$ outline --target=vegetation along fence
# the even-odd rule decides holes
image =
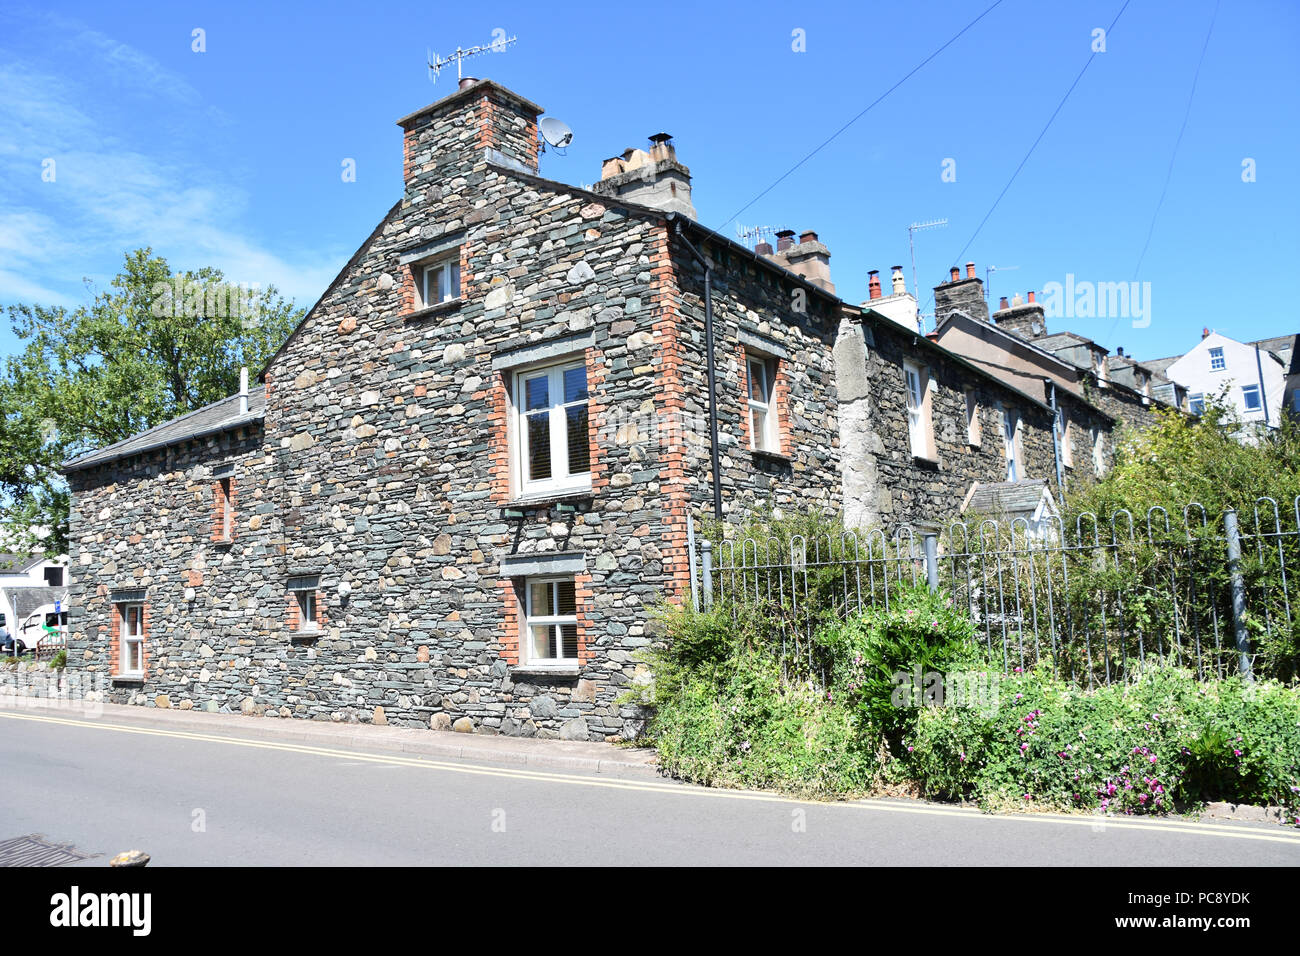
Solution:
[[[746,606],[786,660],[815,675],[819,669],[814,635],[821,623],[895,601],[903,588],[923,586],[947,592],[958,607],[968,607],[988,656],[1007,672],[1048,659],[1058,675],[1088,686],[1126,679],[1135,665],[1154,655],[1194,669],[1201,678],[1237,673],[1295,679],[1300,661],[1300,591],[1300,499],[1285,504],[1265,497],[1244,508],[1213,515],[1195,501],[1173,515],[1160,506],[1138,515],[1123,509],[1103,518],[1091,512],[1032,524],[1023,519],[958,521],[946,527],[796,535],[786,540],[734,537],[692,545],[692,597],[696,606],[725,602],[738,611]]]

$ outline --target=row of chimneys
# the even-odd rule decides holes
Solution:
[[[905,280],[902,267],[898,265],[891,267],[892,295],[898,295],[906,292]],[[882,289],[878,270],[869,270],[869,300],[876,300],[882,298]]]
[[[818,233],[810,230],[805,231],[799,235],[799,243],[795,243],[794,238],[795,234],[794,230],[782,230],[776,233],[777,245],[774,251],[771,244],[764,241],[756,244],[755,252],[760,255],[771,256],[774,252],[782,253],[794,246],[809,243],[815,243],[819,241]]]

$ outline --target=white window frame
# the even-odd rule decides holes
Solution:
[[[319,600],[318,589],[304,588],[292,590],[293,595],[296,602],[297,612],[297,630],[301,632],[316,632],[320,631],[319,612]]]
[[[904,362],[903,366],[910,448],[913,458],[932,459],[930,430],[931,424],[926,413],[927,378],[922,368],[915,363]]]
[[[751,450],[770,453],[779,452],[779,436],[773,399],[773,384],[772,363],[762,356],[747,353],[746,365],[747,401]],[[756,413],[763,414],[763,426],[761,430],[755,428]],[[753,398],[754,385],[757,379],[763,399]],[[759,375],[755,378],[756,369]]]
[[[147,636],[145,632],[145,604],[141,602],[125,602],[118,605],[119,621],[119,677],[142,677],[144,673],[143,647]],[[138,609],[138,614],[136,620],[137,628],[135,632],[130,632],[131,609]],[[131,663],[136,663],[135,667],[127,666]]]
[[[1056,426],[1061,453],[1062,465],[1066,467],[1073,467],[1072,445],[1070,439],[1070,421],[1064,408],[1058,408]]]
[[[1201,415],[1204,413],[1205,401],[1204,393],[1191,393],[1188,397],[1188,407],[1191,414]]]
[[[422,262],[417,267],[417,285],[422,307],[426,308],[447,302],[455,301],[461,297],[459,249],[454,254]],[[438,281],[444,282],[446,290],[440,298],[435,297]],[[434,284],[434,294],[431,298],[430,290],[431,278]]]
[[[1092,454],[1095,472],[1099,477],[1105,473],[1104,438],[1104,431],[1098,426],[1093,426],[1091,431],[1092,447]]]
[[[977,447],[981,445],[982,437],[982,428],[980,416],[980,408],[977,396],[973,389],[965,390],[966,412],[967,441],[970,446]]]
[[[1019,432],[1019,416],[1010,408],[1003,406],[1001,410],[1004,451],[1007,464],[1006,481],[1019,481],[1021,468],[1018,450]]]
[[[1243,409],[1248,412],[1257,412],[1262,411],[1263,406],[1261,390],[1258,384],[1242,385],[1242,393]],[[1255,396],[1256,404],[1253,408],[1250,404],[1247,396],[1252,394]]]
[[[591,459],[590,384],[588,379],[586,397],[579,401],[562,402],[564,373],[575,368],[582,368],[586,376],[586,360],[583,356],[562,361],[535,365],[515,371],[511,380],[512,403],[511,414],[515,454],[514,480],[518,495],[526,497],[541,495],[585,491],[591,488]],[[548,374],[549,417],[549,439],[551,455],[551,476],[544,479],[530,479],[529,474],[529,445],[525,385],[526,380],[543,374]],[[573,473],[569,471],[569,451],[565,408],[584,405],[588,408],[588,468],[587,472]]]
[[[532,577],[524,578],[524,602],[521,641],[524,650],[520,656],[527,666],[542,667],[573,667],[579,664],[576,630],[578,625],[576,583],[572,574],[558,576]],[[533,626],[560,627],[569,623],[575,627],[574,657],[537,657],[533,655]],[[533,590],[535,585],[544,585],[549,588],[554,588],[561,583],[575,584],[575,613],[571,615],[534,615]],[[556,635],[557,650],[564,653],[562,632]],[[552,603],[558,609],[558,590],[552,592]]]
[[[1226,359],[1223,347],[1209,347],[1210,367],[1210,371],[1218,371],[1226,369]]]

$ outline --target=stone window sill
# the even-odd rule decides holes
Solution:
[[[577,665],[569,666],[520,665],[511,669],[512,676],[542,677],[557,678],[577,678],[580,674],[580,669]]]
[[[530,511],[539,510],[562,504],[575,504],[592,501],[595,493],[589,488],[517,498],[502,507],[502,511]]]
[[[941,466],[939,460],[923,456],[916,456],[914,455],[912,459],[914,465],[919,468],[936,471],[940,470]]]
[[[764,461],[781,464],[791,464],[793,461],[792,457],[779,452],[756,449],[751,449],[751,455],[755,461]]]
[[[111,682],[114,686],[121,686],[142,687],[145,681],[144,675],[118,675],[110,678]]]
[[[407,321],[414,321],[456,311],[460,309],[464,301],[461,297],[451,300],[421,308],[406,314],[403,318]]]

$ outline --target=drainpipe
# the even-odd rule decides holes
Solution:
[[[1045,379],[1049,392],[1050,405],[1053,412],[1052,430],[1055,466],[1058,484],[1058,489],[1064,502],[1065,486],[1059,432],[1060,410],[1057,404],[1055,382],[1049,379]]]
[[[1262,362],[1260,349],[1257,344],[1255,348],[1257,363],[1257,372],[1261,403],[1264,416],[1264,422],[1267,427],[1270,423],[1269,412],[1267,405],[1267,397],[1262,372]]]
[[[713,261],[702,254],[686,239],[679,221],[675,230],[678,237],[689,251],[704,266],[705,338],[711,454],[711,471],[714,519],[722,521],[722,498],[720,480],[720,462],[719,453],[713,319],[711,279],[713,267]]]

